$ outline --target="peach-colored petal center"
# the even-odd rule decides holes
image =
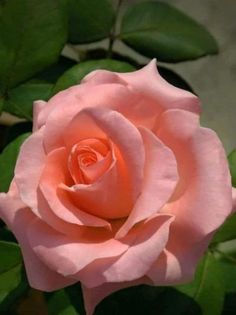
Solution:
[[[72,147],[68,160],[68,168],[73,179],[76,184],[90,184],[96,181],[110,166],[112,161],[112,157],[111,152],[109,147],[105,141],[100,139],[92,138],[88,138],[80,141]]]

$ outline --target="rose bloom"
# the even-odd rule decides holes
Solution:
[[[35,101],[33,133],[22,145],[15,169],[15,174],[9,192],[0,196],[0,215],[16,236],[21,248],[30,285],[38,290],[49,291],[56,290],[81,281],[87,315],[91,315],[99,302],[106,296],[119,289],[138,284],[169,285],[187,282],[193,278],[196,267],[217,228],[223,223],[232,210],[232,188],[226,157],[220,141],[214,132],[199,125],[199,102],[197,96],[168,84],[157,72],[155,59],[142,69],[131,73],[117,73],[101,70],[90,73],[81,83],[57,94],[47,102]]]

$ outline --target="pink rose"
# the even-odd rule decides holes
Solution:
[[[53,291],[81,280],[87,314],[92,314],[97,304],[106,296],[116,290],[137,284],[164,285],[182,283],[192,279],[197,264],[217,228],[222,224],[232,210],[232,195],[230,177],[224,151],[214,131],[199,126],[199,102],[196,96],[171,85],[161,78],[156,69],[154,60],[141,70],[131,73],[116,73],[100,70],[91,73],[80,84],[59,93],[47,102],[37,101],[34,105],[34,132],[22,146],[16,166],[14,179],[8,194],[1,194],[0,205],[0,215],[16,236],[21,246],[29,282],[32,287],[45,291]]]

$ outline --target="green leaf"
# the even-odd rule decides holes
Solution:
[[[219,266],[220,264],[221,271],[224,275],[225,290],[229,293],[234,292],[236,293],[236,260],[234,257],[235,262],[234,263],[229,260],[224,259],[226,260],[219,261]]]
[[[12,304],[12,300],[18,296],[26,289],[27,285],[24,275],[22,272],[22,260],[20,251],[19,246],[13,243],[5,242],[0,240],[0,251],[1,255],[0,266],[0,314],[7,314],[6,308]]]
[[[92,71],[99,69],[103,69],[112,71],[121,72],[127,72],[135,70],[135,68],[131,65],[127,63],[109,59],[102,59],[100,60],[95,60],[83,62],[73,67],[62,75],[56,83],[53,90],[53,94],[55,94],[60,91],[65,89],[73,85],[79,84],[80,82],[84,77],[86,75]]]
[[[0,96],[0,115],[1,113],[4,105],[4,101],[3,97]]]
[[[47,100],[50,96],[53,85],[49,83],[43,83],[29,82],[18,86],[9,91],[7,99],[4,104],[4,110],[16,116],[24,118],[28,120],[32,120],[32,116],[33,102],[36,100]]]
[[[15,242],[16,244],[16,240],[14,235],[13,234],[7,227],[3,226],[4,227],[0,227],[0,241]]]
[[[70,300],[64,290],[60,290],[60,291],[55,292],[49,299],[47,303],[48,307],[48,314],[51,315],[80,315],[76,311],[72,304],[71,305]]]
[[[236,213],[232,215],[231,215],[220,228],[216,233],[212,241],[212,243],[218,243],[227,241],[231,240],[236,239]]]
[[[193,298],[199,305],[201,307],[202,315],[220,315],[223,307],[224,299],[224,282],[220,267],[217,260],[215,258],[209,251],[199,265],[196,273],[194,281],[192,283],[176,287],[179,291]],[[191,314],[190,310],[186,310],[186,314]]]
[[[125,42],[129,46],[136,50],[140,53],[151,58],[155,57],[160,61],[171,62],[175,62],[194,59],[207,55],[216,54],[218,51],[217,43],[210,33],[201,25],[177,9],[165,3],[156,1],[150,1],[146,2],[141,2],[130,7],[124,16],[121,27],[121,31],[119,38]]]
[[[73,66],[77,64],[78,63],[69,58],[62,56],[61,55],[58,61],[58,62],[52,65],[41,72],[35,77],[34,76],[33,80],[37,80],[42,81],[45,83],[47,82],[56,84],[55,83],[58,79],[64,72],[68,70]]]
[[[6,272],[13,268],[17,265],[21,264],[21,254],[19,246],[13,243],[6,242],[4,241],[0,241],[0,250],[1,254],[0,267],[0,275],[1,275]]]
[[[74,44],[88,43],[102,39],[108,37],[114,21],[114,13],[113,8],[109,0],[69,0],[69,41]]]
[[[236,149],[230,153],[228,157],[228,159],[230,170],[232,180],[232,184],[235,188],[236,186]]]
[[[7,192],[12,179],[13,178],[15,165],[19,150],[21,145],[30,134],[29,133],[21,135],[17,138],[6,147],[0,155],[0,191]]]
[[[79,315],[86,315],[86,313],[84,307],[82,292],[81,285],[79,282],[75,284],[67,287],[66,286],[65,291],[71,303]]]
[[[57,60],[66,41],[67,35],[67,17],[65,4],[65,0],[10,0],[0,2],[1,13],[0,16],[0,93],[5,94],[8,89],[31,77]]]
[[[184,315],[201,315],[200,308],[198,305],[193,299],[171,287],[153,287],[145,285],[141,285],[134,287],[128,288],[114,293],[106,298],[100,303],[96,309],[95,315],[120,314],[130,314],[141,315],[145,314],[152,315],[160,314],[163,315],[175,315],[179,314]],[[192,311],[189,314],[189,308]]]

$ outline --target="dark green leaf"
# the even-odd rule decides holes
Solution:
[[[47,100],[50,96],[53,85],[49,83],[43,83],[29,82],[16,87],[9,91],[7,99],[4,104],[4,110],[16,116],[24,118],[28,120],[32,120],[32,116],[33,102],[36,100]]]
[[[30,133],[32,130],[32,122],[28,121],[24,122],[17,123],[8,127],[6,139],[6,143],[5,146],[11,142],[15,139],[20,135],[24,134],[25,133]]]
[[[225,298],[224,307],[223,311],[221,315],[235,315],[236,305],[236,293],[229,293],[227,294],[226,294]]]
[[[141,2],[130,7],[126,13],[122,21],[120,38],[128,45],[142,54],[151,58],[156,57],[159,61],[174,62],[195,59],[206,55],[218,53],[218,48],[217,43],[210,33],[201,25],[180,11],[165,3],[156,1],[149,1],[147,2]]]
[[[2,98],[0,95],[0,115],[1,113],[3,108],[4,102],[3,96]]]
[[[82,291],[80,283],[77,283],[75,284],[65,288],[65,291],[69,298],[70,302],[78,313],[78,314],[82,315],[86,315],[84,307],[83,299],[82,295]]]
[[[215,258],[211,253],[207,253],[204,258],[199,265],[195,277],[194,281],[192,283],[176,287],[179,291],[193,298],[200,306],[202,311],[202,315],[220,315],[223,307],[224,297],[224,283],[223,278],[220,267],[217,260]],[[186,310],[186,314],[191,314],[191,309]]]
[[[55,292],[49,299],[47,303],[48,307],[48,314],[51,315],[80,315],[76,311],[72,304],[71,305],[70,300],[64,290],[60,290],[60,291]]]
[[[7,227],[3,226],[4,227],[0,227],[0,240],[3,241],[12,242],[16,242],[15,236],[13,234]]]
[[[118,291],[108,297],[101,302],[96,309],[95,315],[120,314],[129,315],[129,314],[142,315],[144,314],[153,315],[161,314],[162,315],[175,315],[179,314],[184,315],[201,315],[200,309],[197,303],[190,297],[180,292],[173,288],[167,287],[153,287],[142,285]],[[191,313],[187,312],[191,309]]]
[[[22,260],[20,250],[17,244],[0,241],[0,250],[1,254],[0,267],[0,314],[7,314],[6,310],[12,303],[14,299],[21,294],[26,289],[27,285],[24,275],[22,271]]]
[[[22,135],[17,138],[6,147],[0,155],[0,191],[4,192],[8,191],[9,186],[14,174],[14,170],[16,161],[20,147],[21,145],[24,141],[29,135],[30,134],[25,134],[23,135]]]
[[[216,247],[215,250],[215,256],[218,260],[221,269],[224,276],[225,289],[227,293],[231,292],[236,293],[236,240],[228,242],[224,243],[223,243]]]
[[[236,214],[234,214],[229,217],[217,232],[214,237],[212,241],[212,243],[215,243],[224,242],[229,240],[236,239]]]
[[[79,84],[82,79],[89,73],[94,70],[100,69],[104,69],[112,71],[121,72],[127,72],[135,70],[133,66],[127,63],[109,59],[104,59],[100,60],[97,60],[87,61],[79,64],[73,67],[62,75],[57,82],[53,90],[53,94],[55,94],[60,91],[65,89],[73,85]]]
[[[68,70],[73,66],[77,64],[78,63],[73,60],[62,56],[61,55],[58,61],[58,62],[47,68],[43,71],[38,74],[34,79],[45,82],[51,83],[55,83],[58,79],[64,72]]]
[[[0,91],[4,94],[10,88],[34,75],[56,61],[66,41],[67,33],[67,18],[65,0],[10,0],[0,2],[1,11],[0,20]]]
[[[69,0],[69,42],[76,44],[83,43],[87,43],[99,40],[108,37],[114,21],[114,12],[110,1],[106,0]]]
[[[17,265],[21,264],[22,259],[21,258],[21,254],[19,246],[13,243],[2,241],[0,241],[0,250],[1,254],[0,267],[0,275],[2,275],[6,272],[13,268]]]
[[[232,151],[228,157],[229,164],[230,170],[232,180],[232,184],[235,188],[236,186],[236,149],[233,151]]]

